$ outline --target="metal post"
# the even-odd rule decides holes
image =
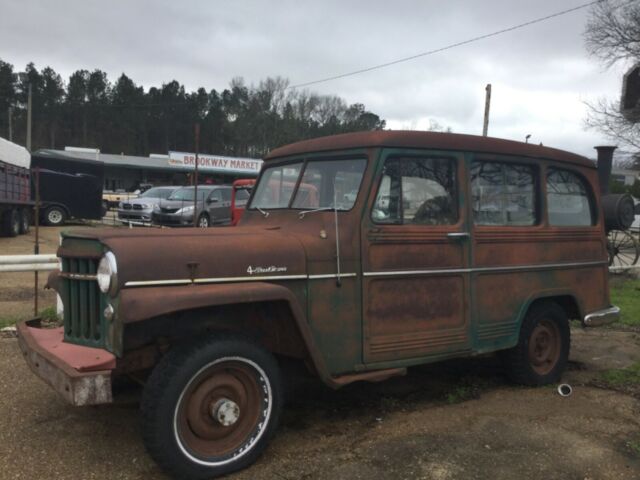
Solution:
[[[36,166],[35,171],[36,178],[35,181],[35,217],[34,219],[35,233],[34,255],[39,255],[39,226],[40,204],[40,168]],[[39,286],[38,269],[34,273],[35,277],[34,282],[34,316],[38,316],[38,296]]]
[[[485,90],[486,90],[485,109],[484,113],[483,132],[483,136],[487,137],[488,131],[489,117],[491,97],[491,84],[487,84]]]
[[[197,227],[197,210],[198,202],[197,204],[198,182],[198,176],[199,144],[200,128],[200,124],[196,122],[195,127],[195,160],[194,183],[194,204],[193,223],[194,227]]]
[[[29,152],[31,152],[32,140],[32,86],[29,82],[28,90],[28,94],[27,117],[27,126],[26,147]]]

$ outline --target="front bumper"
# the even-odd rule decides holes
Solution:
[[[583,321],[583,325],[588,327],[595,326],[599,326],[612,323],[620,319],[620,311],[619,307],[611,306],[611,307],[593,312],[585,316]]]
[[[70,403],[75,406],[94,405],[112,402],[111,373],[115,368],[116,364],[115,356],[106,350],[71,344],[63,341],[64,335],[63,328],[47,329],[39,328],[39,319],[18,323],[17,328],[19,346],[24,357],[31,370]]]
[[[154,212],[152,215],[152,223],[154,224],[166,226],[193,226],[193,222],[194,216],[192,212],[187,214],[180,214],[158,213]]]
[[[127,210],[119,209],[118,212],[117,217],[120,222],[127,224],[129,223],[143,225],[150,225],[152,220],[152,210]]]

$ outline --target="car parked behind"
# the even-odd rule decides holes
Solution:
[[[214,225],[229,225],[231,221],[231,186],[225,185],[199,185],[197,189],[197,214],[194,213],[195,186],[183,187],[173,192],[167,199],[160,202],[153,208],[152,223],[157,225],[178,227],[179,226],[192,226],[195,218],[198,227],[205,228]]]
[[[126,224],[143,225],[150,225],[152,213],[155,206],[162,200],[166,199],[175,191],[181,187],[176,186],[162,186],[148,189],[137,198],[123,201],[119,203],[117,214],[118,221]]]

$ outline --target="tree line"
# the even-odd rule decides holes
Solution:
[[[60,149],[69,145],[98,148],[105,153],[136,155],[194,150],[194,124],[201,124],[200,152],[234,156],[262,157],[271,149],[294,141],[326,135],[356,131],[384,129],[385,121],[359,103],[349,105],[339,96],[317,94],[309,91],[289,88],[289,80],[279,77],[267,78],[256,85],[247,85],[242,78],[234,78],[227,89],[220,91],[201,88],[190,92],[176,80],[145,90],[124,73],[113,83],[102,70],[76,70],[66,82],[51,66],[39,70],[30,62],[23,71],[15,71],[12,64],[0,60],[0,137],[9,138],[10,123],[13,141],[24,145],[26,137],[28,85],[32,88],[32,151],[42,148]]]

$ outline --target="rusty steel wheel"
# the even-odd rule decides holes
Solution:
[[[227,357],[215,361],[201,369],[186,386],[178,402],[174,417],[174,427],[176,439],[184,454],[190,457],[194,462],[214,466],[223,465],[247,453],[264,433],[272,406],[272,394],[271,387],[263,370],[252,361],[238,357]]]
[[[521,325],[518,343],[515,347],[501,352],[501,357],[508,377],[514,382],[527,385],[542,385],[559,381],[568,361],[570,346],[570,333],[569,324],[566,313],[558,304],[548,300],[544,300],[536,303],[529,309]]]
[[[549,320],[543,319],[534,327],[529,340],[529,359],[532,369],[539,375],[547,375],[556,365],[560,357],[561,347],[561,339],[558,327],[555,323]]]
[[[245,467],[254,462],[264,449],[276,429],[282,402],[282,397],[278,367],[272,355],[261,347],[237,336],[219,334],[214,337],[207,337],[171,349],[155,368],[146,384],[141,404],[143,419],[143,439],[148,452],[164,470],[176,478],[187,479],[205,479],[227,474]]]

